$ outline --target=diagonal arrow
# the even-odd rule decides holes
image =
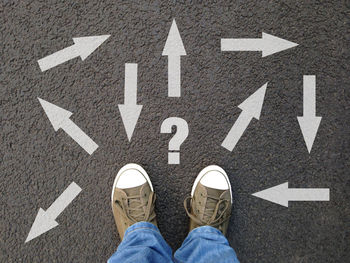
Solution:
[[[38,60],[39,66],[42,72],[52,68],[67,61],[80,56],[83,61],[94,51],[106,40],[111,36],[109,35],[103,35],[99,36],[94,36],[84,37],[72,38],[75,44],[63,49],[43,58]]]
[[[99,146],[88,136],[73,122],[69,119],[72,113],[64,109],[46,101],[42,99],[38,98],[41,104],[55,131],[61,128],[71,137],[86,151],[91,155]]]
[[[129,141],[131,141],[132,136],[135,128],[143,106],[141,105],[137,105],[137,64],[133,63],[125,63],[125,87],[124,100],[124,104],[119,104],[118,106],[127,135]]]
[[[162,53],[163,56],[168,56],[168,97],[181,97],[181,65],[180,56],[185,56],[186,53],[179,31],[174,18]]]
[[[252,195],[263,199],[283,206],[288,207],[289,201],[330,201],[330,192],[328,188],[288,188],[288,182],[275,186],[253,194]]]
[[[261,39],[257,38],[249,39],[237,39],[229,38],[225,39],[225,38],[221,39],[221,51],[262,51],[262,58],[272,54],[288,49],[292,48],[298,45],[298,44],[285,40],[263,32]]]
[[[265,94],[267,86],[267,83],[266,83],[254,93],[238,106],[242,111],[238,118],[229,132],[222,143],[221,146],[225,148],[230,151],[232,151],[243,134],[246,129],[253,118],[259,120],[261,112]]]
[[[314,75],[304,75],[303,78],[303,117],[297,117],[309,154],[310,153],[321,121],[322,117],[316,117],[316,78]]]
[[[75,198],[82,190],[75,182],[72,182],[65,190],[52,204],[46,211],[40,208],[32,226],[28,235],[25,241],[25,243],[35,238],[57,226],[58,226],[56,219],[64,210]]]

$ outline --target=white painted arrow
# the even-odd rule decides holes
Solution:
[[[225,38],[221,39],[221,51],[262,51],[262,58],[272,54],[297,46],[298,44],[285,40],[263,32],[261,39],[234,39],[230,38],[226,39]]]
[[[314,75],[304,75],[303,78],[303,117],[297,117],[309,154],[310,153],[321,121],[322,117],[316,117],[316,78]]]
[[[75,182],[72,182],[65,190],[52,204],[46,211],[40,208],[32,226],[28,235],[25,241],[25,243],[35,238],[57,226],[58,226],[56,219],[64,210],[75,198],[82,190]]]
[[[163,56],[168,56],[168,97],[181,97],[181,69],[180,56],[186,55],[186,53],[179,31],[174,18],[162,53]]]
[[[265,94],[267,86],[267,83],[266,83],[254,93],[238,106],[242,111],[238,118],[224,140],[221,145],[223,147],[230,151],[232,151],[248,126],[252,119],[253,118],[259,120],[261,112]]]
[[[102,35],[100,36],[94,36],[84,37],[72,38],[75,44],[54,53],[39,60],[38,59],[39,66],[42,72],[54,67],[67,61],[80,56],[83,61],[94,51],[106,40],[111,36],[109,35]]]
[[[330,201],[330,192],[328,188],[288,188],[288,182],[285,183],[281,184],[267,189],[253,194],[252,195],[263,199],[283,206],[288,207],[289,201]]]
[[[69,119],[72,113],[64,109],[46,101],[42,99],[38,98],[41,104],[55,131],[61,128],[71,137],[86,151],[91,155],[99,146],[88,136],[73,122]]]
[[[129,141],[131,141],[132,136],[135,128],[143,106],[141,105],[137,105],[137,64],[133,63],[125,63],[125,87],[124,100],[124,104],[119,104],[118,106],[127,135]]]

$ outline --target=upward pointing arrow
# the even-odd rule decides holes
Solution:
[[[25,241],[25,243],[35,238],[57,226],[59,226],[55,219],[61,214],[64,210],[75,198],[82,190],[75,182],[72,182],[66,189],[54,202],[46,211],[40,208],[32,226],[28,235]]]
[[[225,38],[221,39],[221,51],[262,51],[262,58],[272,54],[297,46],[298,44],[285,40],[263,32],[261,40],[257,38],[253,39],[234,39],[230,38],[226,39]]]
[[[238,106],[242,111],[235,123],[229,132],[221,145],[223,147],[230,151],[232,151],[248,126],[250,122],[253,118],[259,120],[261,112],[265,94],[267,86],[267,83],[266,83],[254,93]]]
[[[93,36],[73,38],[75,44],[63,49],[43,58],[38,60],[39,66],[42,72],[52,68],[67,61],[80,56],[83,61],[94,51],[106,40],[111,36],[109,35],[102,35],[100,36]]]
[[[119,104],[118,106],[127,135],[129,141],[131,141],[132,136],[135,128],[143,106],[141,105],[137,105],[137,64],[133,63],[125,63],[125,87],[124,100],[124,104]]]
[[[297,117],[304,139],[309,153],[310,153],[321,121],[322,117],[316,117],[316,77],[313,75],[304,75],[303,78],[303,117]]]
[[[46,101],[42,99],[38,98],[40,103],[43,108],[53,127],[55,131],[61,128],[86,151],[91,155],[99,146],[88,136],[73,122],[69,119],[72,114],[71,112],[64,109]]]
[[[162,53],[163,56],[168,56],[168,97],[181,97],[181,71],[180,56],[186,55],[186,53],[179,31],[174,18]]]
[[[283,206],[288,207],[289,201],[330,201],[329,192],[329,188],[302,188],[298,189],[294,188],[288,188],[288,182],[275,186],[253,194],[252,195],[263,199]]]

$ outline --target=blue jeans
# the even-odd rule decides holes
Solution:
[[[172,257],[172,250],[161,235],[157,227],[150,223],[146,222],[139,222],[129,227],[126,231],[124,237],[117,250],[108,261],[108,263],[156,263],[178,262],[189,263],[212,263],[239,263],[235,252],[229,245],[228,241],[220,231],[210,226],[204,226],[196,228],[189,233],[182,245]]]

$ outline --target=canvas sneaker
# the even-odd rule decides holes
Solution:
[[[199,226],[211,226],[217,228],[225,235],[227,231],[228,226],[231,213],[232,199],[232,192],[229,179],[225,171],[220,166],[212,165],[205,168],[200,172],[195,181],[191,192],[191,196],[185,199],[184,206],[187,214],[190,218],[190,224],[189,231],[190,231]]]
[[[112,209],[116,225],[121,239],[123,239],[126,229],[135,223],[143,221],[149,222],[157,226],[155,210],[154,212],[156,196],[153,190],[153,187],[149,177],[145,170],[139,165],[131,163],[126,165],[120,169],[115,179],[113,186],[111,198],[112,204]]]

